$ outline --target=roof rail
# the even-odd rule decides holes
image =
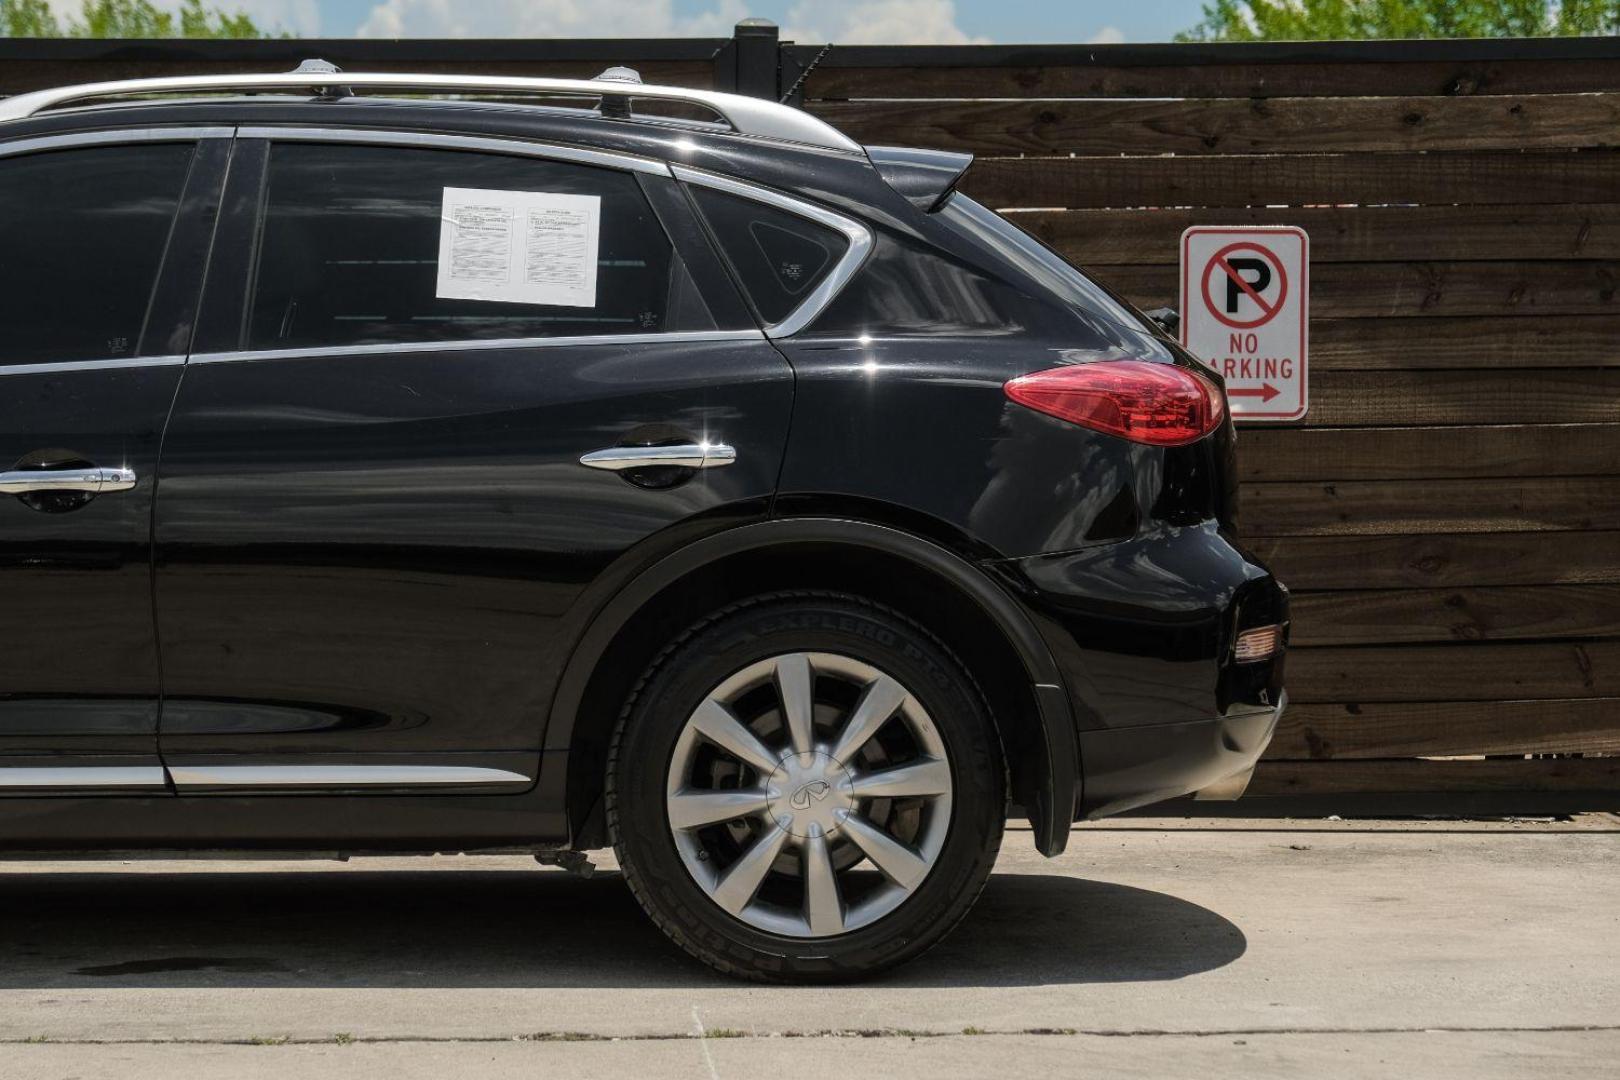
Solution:
[[[297,72],[187,76],[91,83],[35,91],[0,100],[0,122],[24,119],[54,108],[80,102],[115,97],[237,91],[296,91],[329,100],[342,91],[379,90],[497,95],[510,94],[549,94],[566,96],[653,99],[691,103],[711,109],[739,134],[855,153],[862,152],[860,145],[822,120],[793,107],[763,99],[725,93],[666,86],[631,84],[622,75],[608,80],[592,80],[441,74],[345,73],[306,61]]]

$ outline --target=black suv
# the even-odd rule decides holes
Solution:
[[[7,852],[528,852],[565,865],[612,844],[633,893],[675,942],[720,970],[768,981],[848,978],[917,955],[964,916],[991,871],[1009,810],[1028,817],[1042,853],[1062,852],[1072,823],[1188,793],[1236,797],[1281,712],[1287,593],[1236,541],[1234,438],[1219,381],[1157,326],[1015,227],[954,189],[968,156],[859,145],[803,111],[744,97],[642,85],[622,69],[591,81],[354,74],[314,62],[291,74],[183,78],[59,88],[0,101],[1,338],[0,573],[6,632],[0,674],[0,846]]]

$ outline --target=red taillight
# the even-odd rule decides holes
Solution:
[[[1006,383],[1004,390],[1009,399],[1050,416],[1140,443],[1162,446],[1184,445],[1203,437],[1220,424],[1226,410],[1223,396],[1213,384],[1183,368],[1163,363],[1130,360],[1082,363],[1045,370],[1018,377]]]

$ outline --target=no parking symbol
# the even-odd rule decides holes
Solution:
[[[1308,237],[1302,229],[1291,227],[1191,227],[1182,236],[1181,332],[1183,344],[1224,377],[1233,414],[1246,419],[1296,420],[1308,411],[1307,350],[1308,288]]]

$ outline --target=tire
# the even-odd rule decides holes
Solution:
[[[721,972],[761,982],[836,982],[868,976],[924,953],[962,919],[982,890],[998,853],[1006,811],[1006,771],[990,710],[970,674],[938,639],[896,611],[844,594],[798,592],[763,595],[721,609],[684,632],[659,655],[632,690],[612,740],[605,779],[609,833],[628,885],[649,916],[681,948]]]

